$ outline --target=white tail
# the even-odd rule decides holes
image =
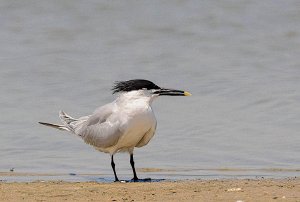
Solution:
[[[74,126],[74,124],[79,120],[77,119],[76,119],[70,116],[63,111],[61,110],[59,113],[59,117],[66,128],[70,129],[68,130],[70,131],[74,133],[75,133]]]
[[[70,131],[70,129],[63,125],[58,125],[49,123],[41,122],[37,122],[39,123],[46,126],[54,128],[61,130],[68,131]]]
[[[78,121],[78,119],[76,119],[70,116],[63,111],[61,110],[59,113],[59,117],[64,124],[68,125],[73,122],[76,121]]]
[[[61,130],[67,131],[74,132],[74,128],[72,126],[73,124],[71,123],[78,121],[78,119],[73,118],[65,113],[65,112],[61,110],[59,113],[59,117],[61,120],[63,124],[64,125],[52,124],[53,123],[39,122],[39,123],[46,126]]]
[[[90,116],[85,116],[81,117],[78,119],[76,119],[70,116],[63,111],[61,110],[59,113],[59,118],[61,119],[62,125],[49,123],[42,122],[38,122],[43,125],[61,130],[68,131],[70,132],[78,135],[78,131],[80,130],[83,125],[83,123],[87,121],[88,120]]]

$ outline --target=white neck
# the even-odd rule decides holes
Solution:
[[[137,91],[133,91],[121,93],[117,99],[117,102],[128,102],[130,100],[138,100],[143,101],[148,103],[148,105],[151,105],[154,99],[158,97],[158,95],[156,94],[152,94],[151,91],[147,90],[135,90]]]

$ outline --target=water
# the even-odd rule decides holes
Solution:
[[[98,1],[21,1],[22,0],[0,2],[0,94],[0,133],[0,171],[5,172],[12,168],[17,172],[44,173],[74,173],[95,174],[111,176],[110,159],[109,155],[98,152],[72,135],[38,125],[38,121],[58,122],[57,112],[61,109],[75,117],[89,114],[97,107],[113,100],[110,90],[114,81],[138,78],[150,79],[160,86],[188,90],[194,95],[190,97],[164,97],[157,100],[153,105],[158,122],[157,133],[148,146],[135,150],[136,167],[166,169],[166,172],[154,172],[153,176],[169,174],[170,178],[199,178],[207,176],[228,176],[226,169],[230,171],[230,176],[248,175],[250,170],[250,175],[299,176],[300,158],[300,20],[300,4],[298,0],[276,1],[272,0],[262,1]],[[117,154],[115,161],[119,175],[131,176],[129,156],[125,154]]]

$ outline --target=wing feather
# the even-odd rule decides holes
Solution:
[[[115,145],[119,139],[121,134],[121,132],[119,128],[120,124],[118,120],[114,118],[113,111],[115,106],[113,102],[109,104],[105,105],[95,110],[95,111],[89,118],[81,129],[78,135],[82,137],[86,143],[98,148],[106,148]]]

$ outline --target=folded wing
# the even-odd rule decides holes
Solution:
[[[78,132],[78,135],[82,137],[86,143],[87,143],[97,148],[102,149],[115,145],[119,139],[121,134],[120,128],[120,123],[118,119],[114,118],[114,113],[113,115],[115,105],[114,103],[110,103],[99,108],[93,113],[85,123]]]

